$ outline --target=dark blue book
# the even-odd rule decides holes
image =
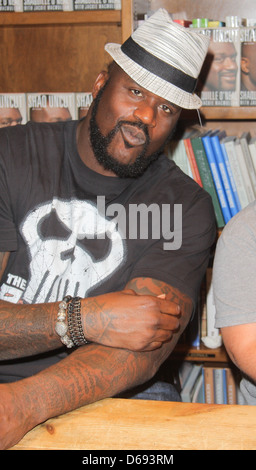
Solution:
[[[226,195],[230,210],[232,216],[236,215],[240,210],[237,206],[235,197],[230,179],[226,165],[222,149],[220,142],[220,138],[221,134],[219,132],[210,136],[212,144],[213,151],[215,156],[216,162],[219,168],[219,172],[221,177],[224,189]]]

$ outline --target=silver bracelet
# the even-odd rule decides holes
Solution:
[[[61,341],[67,348],[71,348],[75,346],[73,342],[67,333],[68,333],[68,326],[66,322],[68,305],[72,298],[71,296],[65,296],[59,305],[59,310],[57,316],[57,321],[55,326],[55,330],[58,335],[59,336]]]

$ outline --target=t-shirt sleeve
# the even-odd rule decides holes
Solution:
[[[174,225],[174,235],[173,239],[174,243],[169,245],[167,240],[162,238],[154,243],[154,245],[141,254],[140,258],[136,263],[132,272],[132,277],[150,277],[154,279],[160,280],[178,289],[190,297],[196,305],[200,285],[208,264],[210,252],[216,236],[216,224],[211,201],[208,195],[196,195],[195,200],[192,199],[188,210],[182,213],[182,226]],[[180,241],[180,247],[175,240],[175,235]]]
[[[225,227],[218,241],[215,256],[213,270],[213,282],[214,298],[216,309],[216,321],[215,326],[218,328],[236,325],[256,322],[256,278],[255,274],[256,266],[256,241],[255,204],[249,206],[234,217]]]
[[[17,249],[17,237],[15,224],[13,220],[13,211],[10,194],[11,188],[11,183],[9,183],[9,170],[8,165],[9,151],[8,140],[3,132],[0,136],[0,251],[3,252],[9,251],[13,251]]]

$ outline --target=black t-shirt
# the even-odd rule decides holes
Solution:
[[[85,166],[79,156],[76,145],[76,135],[77,121],[51,124],[31,122],[23,126],[2,129],[0,133],[0,252],[10,251],[11,255],[0,285],[0,299],[15,302],[37,303],[55,301],[67,294],[85,297],[123,289],[129,280],[143,276],[154,278],[169,283],[191,297],[196,302],[199,287],[208,261],[209,251],[215,236],[215,219],[210,196],[172,162],[162,155],[137,179],[106,177],[94,172]],[[55,361],[54,357],[36,363],[40,369]],[[21,376],[36,372],[37,365],[26,372],[21,362]]]

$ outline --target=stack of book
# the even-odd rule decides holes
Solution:
[[[178,377],[176,381],[180,389],[181,398],[183,402],[213,404],[244,405],[244,401],[239,388],[241,377],[239,370],[228,364],[213,363],[201,364],[184,361],[180,366],[178,370]]]
[[[121,0],[0,0],[0,11],[15,12],[36,12],[51,11],[70,11],[93,10],[121,10]]]
[[[10,93],[0,94],[0,127],[5,127],[5,125],[9,125],[14,116],[14,114],[20,118],[15,120],[23,124],[31,120],[39,120],[39,112],[40,114],[40,121],[43,115],[44,117],[43,121],[59,120],[70,120],[79,119],[86,115],[93,98],[91,92],[67,93],[52,93]]]
[[[216,220],[218,228],[222,228],[232,217],[256,198],[256,137],[252,136],[249,132],[245,132],[240,136],[227,136],[224,130],[212,130],[196,127],[186,131],[180,139],[171,141],[167,149],[168,155],[184,172],[190,176],[211,195],[215,212]]]

